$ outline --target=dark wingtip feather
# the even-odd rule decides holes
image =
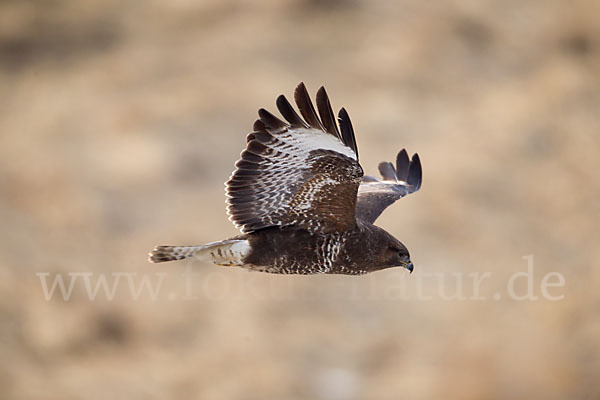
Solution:
[[[307,90],[303,82],[301,82],[296,88],[294,92],[294,98],[300,112],[304,119],[312,128],[321,130],[325,130],[325,129],[318,117],[316,113],[313,105]]]
[[[352,149],[356,155],[358,160],[358,152],[356,144],[355,136],[351,121],[347,112],[343,107],[339,112],[338,117],[340,125],[341,130],[342,140],[344,144]]]
[[[415,187],[415,191],[419,190],[421,186],[422,182],[422,169],[419,156],[416,152],[412,158],[408,171],[408,176],[407,183]]]
[[[287,99],[284,95],[280,95],[276,100],[276,104],[278,109],[282,115],[288,122],[292,127],[297,128],[308,128],[308,126],[300,117],[295,111]]]
[[[389,180],[396,181],[397,179],[396,172],[392,163],[388,162],[381,162],[378,166],[379,171],[382,176],[384,180]]]
[[[261,120],[256,120],[253,125],[253,131],[266,131],[266,128],[264,124]],[[248,142],[252,139],[247,139],[247,143]]]
[[[406,150],[402,149],[397,155],[396,160],[396,173],[398,180],[406,182],[408,178],[410,161]]]
[[[260,118],[260,120],[266,128],[270,129],[275,130],[283,128],[287,126],[287,124],[265,109],[262,108],[258,110],[258,114]]]
[[[316,101],[317,107],[321,120],[326,131],[331,134],[335,136],[341,140],[342,138],[338,129],[337,123],[326,91],[323,86],[319,88],[316,97]]]

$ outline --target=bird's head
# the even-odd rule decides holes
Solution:
[[[376,261],[373,270],[378,270],[396,267],[401,267],[405,268],[412,273],[414,267],[410,259],[410,255],[408,249],[398,240],[381,228],[372,225],[368,228],[372,231],[374,240],[371,248],[375,250],[374,258]]]
[[[403,267],[407,269],[411,274],[414,268],[413,264],[410,259],[410,255],[407,248],[399,241],[395,240],[395,242],[390,244],[386,250],[384,256],[385,264],[385,268],[396,267]]]

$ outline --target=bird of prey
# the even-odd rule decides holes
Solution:
[[[226,184],[227,210],[231,220],[243,233],[229,239],[198,246],[158,246],[150,253],[149,262],[160,262],[193,258],[209,261],[221,266],[237,266],[252,270],[281,274],[313,274],[317,273],[359,275],[396,266],[405,268],[412,272],[413,266],[407,248],[389,233],[373,224],[383,210],[400,198],[419,189],[423,180],[419,156],[415,153],[410,160],[405,150],[398,152],[395,165],[385,161],[378,165],[383,180],[363,175],[363,170],[358,161],[358,153],[352,124],[345,109],[341,108],[336,121],[326,90],[321,86],[316,95],[316,112],[304,84],[300,83],[293,94],[301,117],[283,95],[277,98],[276,105],[285,122],[263,108],[258,111],[259,118],[248,135],[246,148],[235,165],[235,170]]]

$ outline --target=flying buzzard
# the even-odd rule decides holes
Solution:
[[[238,266],[253,270],[283,274],[311,274],[320,273],[357,275],[400,265],[412,272],[413,268],[407,248],[390,234],[373,224],[384,209],[400,198],[419,189],[422,181],[421,165],[418,155],[414,154],[410,160],[405,149],[398,153],[395,166],[389,162],[380,162],[379,167],[383,180],[364,175],[358,160],[358,154],[353,128],[346,110],[342,108],[338,114],[339,130],[325,89],[321,87],[316,95],[317,115],[304,84],[300,83],[295,90],[294,99],[303,118],[298,115],[284,95],[279,96],[276,104],[286,123],[263,108],[258,111],[259,119],[254,123],[253,130],[247,137],[247,145],[236,164],[236,168],[226,185],[228,213],[232,221],[243,233],[230,239],[199,246],[158,246],[150,254],[149,261],[157,263],[193,257],[209,261],[222,266]]]

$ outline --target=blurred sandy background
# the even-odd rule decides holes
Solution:
[[[517,399],[600,399],[600,278],[599,265],[600,179],[600,7],[597,1],[461,1],[455,2],[338,0],[322,1],[105,1],[16,0],[0,2],[0,399]],[[360,278],[273,276],[195,264],[194,300],[186,300],[185,264],[147,264],[146,253],[156,244],[201,244],[237,234],[225,215],[223,188],[260,106],[273,110],[277,94],[289,95],[301,80],[313,95],[322,83],[328,89],[334,108],[347,107],[355,126],[362,165],[371,174],[382,159],[392,159],[401,147],[420,154],[424,167],[423,189],[387,210],[378,223],[408,245],[417,269],[411,277],[397,269]],[[103,273],[168,274],[155,301],[143,293],[136,302],[124,280],[110,302],[102,292],[91,302],[80,280],[68,302],[57,296],[45,301],[39,272],[67,277],[69,272]],[[429,302],[413,295],[424,273],[442,273],[449,279],[455,273],[491,272],[481,291],[485,301],[444,301],[437,293],[435,279],[422,279]],[[526,255],[534,255],[536,301],[514,301],[506,297],[506,283],[512,273],[527,270]],[[565,299],[553,302],[540,297],[540,279],[552,270],[565,276],[565,287],[550,290]],[[389,292],[402,280],[409,299],[390,298]]]

